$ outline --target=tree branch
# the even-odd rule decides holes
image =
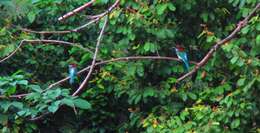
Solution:
[[[44,40],[22,40],[16,49],[10,54],[4,58],[0,60],[0,64],[1,63],[10,58],[19,50],[17,49],[20,49],[23,44],[27,42],[27,43],[34,44],[40,43],[47,44],[60,44],[74,46],[79,48],[87,52],[89,52],[93,54],[94,53],[90,50],[86,48],[82,47],[82,46],[75,43],[68,42],[64,41],[56,40],[48,40],[42,39]]]
[[[107,24],[108,19],[108,15],[105,19],[105,21],[101,30],[98,38],[97,41],[95,52],[93,58],[92,63],[90,67],[90,69],[86,77],[79,87],[72,95],[72,96],[76,96],[83,88],[87,83],[91,75],[92,71],[93,71],[95,66],[96,60],[100,45],[102,37],[104,33],[105,28]]]
[[[0,60],[0,64],[1,63],[10,58],[14,55],[23,44],[25,41],[26,40],[22,40],[16,49],[10,54],[4,58]]]
[[[257,4],[257,5],[245,19],[241,21],[237,24],[237,26],[230,35],[227,36],[227,37],[216,43],[204,57],[192,70],[179,78],[176,80],[179,82],[192,75],[198,71],[198,69],[199,69],[205,65],[209,60],[212,56],[214,52],[216,52],[217,49],[222,45],[234,38],[237,33],[245,26],[247,25],[250,18],[253,17],[254,14],[258,11],[260,7],[260,3]]]
[[[101,61],[97,63],[95,63],[95,67],[96,66],[107,64],[112,62],[125,61],[143,60],[163,60],[176,61],[180,62],[182,61],[175,57],[170,57],[154,56],[132,56],[128,57],[123,57],[107,60],[105,61]],[[68,79],[69,81],[69,77],[66,77],[50,85],[44,90],[42,91],[44,92],[54,87],[67,81]],[[29,94],[31,94],[29,93],[27,94],[19,94],[10,96],[7,98],[21,98],[28,95]],[[80,70],[77,74],[78,75],[84,74],[83,73],[88,71],[90,68],[90,66],[88,66]],[[197,65],[197,63],[193,61],[190,61],[190,63],[193,63],[191,64]],[[0,98],[6,98],[6,96],[0,96]]]
[[[19,28],[21,27],[17,28],[20,29],[22,31],[31,33],[40,34],[66,34],[74,32],[76,32],[74,33],[78,32],[88,26],[98,21],[110,12],[115,9],[115,7],[119,4],[120,0],[116,0],[114,4],[111,6],[104,12],[100,14],[96,15],[90,17],[92,20],[83,25],[71,30],[57,31],[37,31],[25,28]],[[15,26],[13,27],[17,27],[19,26]]]
[[[77,8],[70,12],[69,12],[62,16],[57,19],[60,21],[62,21],[74,15],[79,12],[92,5],[95,1],[96,0],[90,0],[92,1],[88,2],[81,6]]]

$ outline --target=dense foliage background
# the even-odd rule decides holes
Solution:
[[[98,132],[127,132],[132,133],[136,132],[165,133],[174,132],[178,133],[187,132],[260,132],[260,89],[259,62],[260,52],[260,17],[258,12],[233,40],[225,44],[214,55],[207,65],[200,70],[195,81],[188,78],[184,81],[176,84],[176,79],[185,73],[181,63],[167,60],[140,60],[109,63],[95,68],[91,80],[79,97],[73,97],[69,95],[77,88],[66,83],[42,93],[48,85],[67,76],[68,64],[76,61],[79,70],[91,64],[93,54],[83,51],[79,48],[61,45],[33,44],[26,44],[12,57],[4,62],[0,63],[0,94],[7,97],[0,98],[0,128],[2,133],[35,132],[91,133]],[[176,56],[172,49],[176,42],[182,43],[189,55],[189,59],[198,62],[217,41],[225,37],[235,28],[237,23],[245,17],[257,4],[257,0],[145,0],[121,0],[119,6],[109,14],[109,21],[101,45],[98,61],[121,57],[134,56]],[[93,5],[82,12],[62,22],[58,22],[57,18],[83,4],[86,0],[0,0],[0,57],[3,58],[12,52],[22,39],[54,39],[80,43],[84,47],[94,51],[98,34],[103,24],[104,19],[97,23],[90,26],[79,33],[42,35],[30,33],[20,30],[20,27],[36,30],[62,30],[73,29],[88,22],[87,16],[103,12],[115,1],[111,0],[97,0]],[[7,98],[11,95],[32,92],[24,98]],[[48,112],[52,113],[36,121],[28,120]],[[78,84],[84,79],[85,73],[78,78]]]

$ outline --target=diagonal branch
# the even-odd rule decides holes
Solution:
[[[260,3],[257,4],[257,5],[246,18],[238,23],[236,28],[234,29],[232,33],[225,38],[215,44],[210,50],[198,64],[199,65],[197,65],[189,72],[177,79],[178,83],[179,82],[192,75],[198,71],[198,69],[199,69],[205,65],[209,60],[212,56],[214,52],[216,52],[217,49],[222,45],[234,38],[237,33],[245,26],[247,25],[250,18],[253,17],[254,14],[258,11],[260,7]]]
[[[10,58],[18,51],[25,41],[26,40],[22,40],[16,49],[10,54],[4,58],[0,60],[0,64],[1,63]]]
[[[92,71],[93,71],[95,66],[96,60],[98,53],[102,37],[104,33],[105,28],[107,24],[108,19],[108,15],[105,19],[105,21],[101,30],[98,38],[97,41],[95,52],[93,57],[92,64],[91,63],[90,69],[86,77],[83,81],[79,87],[72,95],[72,96],[76,96],[83,88],[87,83],[91,75]]]
[[[90,0],[92,1],[88,2],[81,6],[73,10],[74,11],[69,12],[62,16],[57,19],[60,21],[62,21],[74,15],[79,12],[92,5],[96,0]]]

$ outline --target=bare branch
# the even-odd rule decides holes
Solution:
[[[104,33],[105,28],[107,24],[108,19],[108,15],[105,19],[105,21],[99,35],[99,37],[98,37],[95,51],[92,62],[90,69],[86,77],[79,87],[73,94],[72,96],[76,96],[83,88],[87,83],[91,75],[92,71],[93,71],[95,66],[96,60],[98,53],[102,37]]]
[[[77,8],[70,12],[69,12],[62,16],[57,19],[60,21],[64,20],[74,15],[79,12],[92,5],[95,1],[96,0],[90,0],[92,1],[88,2],[81,6]]]
[[[92,24],[100,20],[102,18],[98,18],[94,19],[83,25],[76,28],[71,31],[76,32],[77,32],[83,29],[91,24]]]
[[[10,58],[19,50],[17,49],[20,49],[23,44],[27,42],[27,43],[34,44],[41,44],[39,43],[48,44],[60,44],[74,46],[79,48],[87,52],[89,52],[93,54],[94,53],[90,50],[86,48],[82,47],[82,46],[75,43],[68,42],[64,41],[56,40],[47,40],[43,39],[41,40],[22,40],[16,49],[10,54],[4,58],[0,60],[0,64],[1,63]]]
[[[174,57],[170,57],[154,56],[132,56],[128,57],[122,57],[108,60],[99,62],[94,65],[97,66],[107,64],[112,62],[125,61],[143,60],[163,60],[176,61],[181,62],[178,58]],[[44,92],[54,87],[67,81],[68,79],[69,81],[69,77],[65,77],[67,78],[64,78],[50,85],[44,90],[42,91]],[[27,94],[19,94],[6,97],[7,96],[0,96],[0,98],[21,98],[28,95],[29,94],[31,94],[29,93]],[[88,66],[80,70],[77,74],[80,75],[86,72],[90,69],[91,66]],[[197,65],[197,63],[193,61],[190,61],[190,63],[193,63],[191,64]]]
[[[57,31],[36,31],[29,29],[25,28],[21,28],[17,26],[13,26],[15,27],[18,27],[18,29],[22,30],[22,31],[31,33],[40,34],[66,34],[74,32],[78,32],[88,26],[98,21],[110,12],[115,9],[115,7],[119,4],[120,0],[116,0],[115,3],[104,12],[100,14],[92,16],[91,17],[92,20],[83,25],[71,30]]]
[[[15,27],[22,31],[30,33],[41,34],[65,34],[75,32],[74,30],[70,30],[58,31],[37,31],[25,28],[21,28],[17,26],[13,26]]]
[[[22,40],[16,49],[10,54],[4,58],[0,60],[0,64],[1,63],[10,58],[14,55],[23,44],[25,40]]]
[[[90,19],[102,18],[103,17],[113,10],[118,4],[119,4],[120,0],[116,0],[115,3],[104,12],[100,14],[92,16],[89,16]]]
[[[216,52],[217,49],[222,45],[234,38],[237,33],[245,26],[248,24],[248,20],[258,11],[260,7],[260,3],[257,4],[257,5],[246,18],[238,23],[236,28],[234,29],[232,33],[225,38],[215,44],[210,50],[198,64],[197,66],[196,66],[189,72],[179,78],[178,79],[177,81],[179,82],[192,75],[196,72],[207,63],[212,56],[214,52]]]

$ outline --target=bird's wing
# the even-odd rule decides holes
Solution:
[[[184,60],[184,62],[188,60],[187,58],[187,54],[184,52],[180,52],[177,54],[178,58],[180,58],[183,62]]]

